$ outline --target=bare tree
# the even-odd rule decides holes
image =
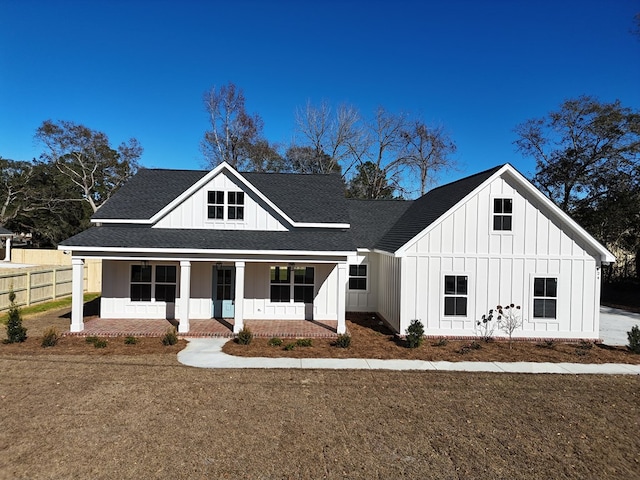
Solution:
[[[401,177],[403,166],[401,160],[402,138],[401,134],[406,126],[407,118],[406,114],[392,114],[380,106],[370,121],[366,122],[362,136],[356,136],[348,144],[358,172],[359,181],[368,181],[370,185],[363,185],[360,189],[368,192],[367,198],[386,198],[390,196],[388,192],[389,188],[402,194],[406,193]]]
[[[41,156],[42,160],[53,165],[79,189],[83,200],[89,204],[94,212],[131,176],[135,173],[138,167],[138,160],[142,153],[142,148],[134,137],[116,149],[111,148],[107,135],[103,133],[69,121],[54,122],[46,119],[37,130],[35,137],[46,146],[46,150]]]
[[[438,173],[454,167],[455,163],[451,156],[456,150],[456,146],[442,126],[430,127],[420,120],[408,124],[400,134],[402,139],[402,149],[400,163],[405,166],[411,171],[417,173],[420,184],[420,196],[425,194],[427,186],[434,184]]]
[[[354,164],[351,153],[350,144],[356,143],[360,135],[359,124],[360,116],[357,110],[352,107],[345,105],[339,106],[334,115],[330,106],[326,102],[322,102],[319,106],[315,106],[308,102],[305,108],[296,110],[296,129],[303,139],[300,145],[294,145],[290,146],[291,153],[299,156],[298,160],[304,160],[299,164],[307,170],[319,173],[327,173],[340,171],[346,176]],[[313,154],[307,150],[291,150],[296,148],[306,149],[311,148]],[[300,155],[304,154],[304,159]]]
[[[206,131],[201,145],[204,154],[210,166],[213,167],[225,161],[238,170],[245,170],[249,166],[251,155],[251,147],[258,143],[263,126],[263,120],[257,115],[251,115],[247,113],[245,106],[245,98],[243,92],[232,83],[217,88],[213,87],[205,93],[203,98],[205,107],[209,115],[211,129]]]

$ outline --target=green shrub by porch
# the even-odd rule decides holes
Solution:
[[[24,342],[27,338],[27,329],[22,324],[22,317],[19,309],[15,302],[16,295],[11,287],[9,294],[10,308],[8,314],[8,319],[6,327],[7,336],[6,343],[19,343]]]

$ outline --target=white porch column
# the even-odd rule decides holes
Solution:
[[[6,247],[4,261],[10,262],[11,260],[11,243],[12,239],[11,237],[7,237],[5,243],[5,249]]]
[[[190,328],[189,321],[190,290],[191,278],[191,265],[190,261],[180,261],[180,310],[178,332],[181,333],[188,333]]]
[[[347,268],[347,263],[337,263],[338,282],[337,303],[337,318],[338,322],[337,327],[337,333],[342,334],[346,333],[346,323],[345,319],[346,301]]]
[[[239,333],[243,326],[243,315],[244,295],[245,273],[245,261],[237,261],[235,264],[235,283],[234,328],[234,333]]]
[[[70,332],[80,332],[84,330],[83,312],[84,270],[84,261],[82,258],[72,257],[72,306]]]

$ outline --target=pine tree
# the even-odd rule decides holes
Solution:
[[[20,311],[15,302],[16,295],[12,288],[9,293],[10,307],[8,315],[8,320],[6,328],[7,330],[7,336],[6,343],[13,343],[24,342],[27,338],[27,329],[22,324],[22,319]]]

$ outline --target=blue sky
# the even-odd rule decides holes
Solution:
[[[544,116],[566,99],[585,94],[640,110],[640,35],[633,35],[633,16],[640,11],[639,0],[547,0],[525,1],[496,0],[280,1],[112,0],[108,1],[0,0],[0,157],[24,160],[38,157],[43,149],[32,140],[36,129],[46,119],[73,121],[106,133],[114,145],[135,136],[146,150],[140,162],[147,167],[200,169],[205,165],[199,146],[208,122],[201,95],[212,86],[233,82],[244,90],[248,110],[263,117],[265,138],[286,145],[293,137],[295,109],[310,102],[350,103],[369,116],[377,106],[422,116],[428,123],[443,124],[458,146],[459,171],[450,176],[455,179],[508,161],[528,175],[534,171],[534,163],[515,152],[513,127],[529,118]]]

